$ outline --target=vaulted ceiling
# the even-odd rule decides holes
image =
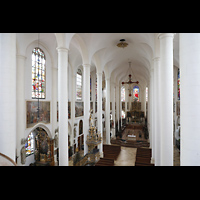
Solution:
[[[76,68],[83,64],[91,64],[91,71],[95,70],[104,70],[106,77],[111,77],[112,81],[127,81],[128,77],[129,62],[131,62],[131,67],[137,80],[143,85],[147,85],[150,77],[150,70],[153,63],[152,63],[156,53],[155,48],[156,45],[155,40],[156,33],[75,33],[40,33],[39,35],[41,44],[45,45],[54,60],[55,67],[57,63],[57,56],[56,47],[63,46],[69,49],[69,62],[71,67]],[[18,53],[22,52],[22,54],[25,53],[27,46],[32,42],[38,39],[38,33],[17,33]],[[174,65],[179,66],[179,34],[176,34],[174,40]],[[128,44],[127,48],[120,48],[116,46],[119,42],[120,39],[125,39]],[[24,46],[20,44],[23,42]]]

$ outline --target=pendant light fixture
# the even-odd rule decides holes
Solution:
[[[129,96],[131,96],[131,89],[130,88],[133,83],[139,84],[139,81],[134,81],[136,82],[132,81],[132,76],[131,71],[132,73],[131,66],[131,62],[129,62],[129,67],[128,71],[130,71],[129,77],[127,82],[122,82],[122,85],[127,84],[129,85]],[[133,74],[134,76],[134,73]],[[135,78],[136,80],[136,77]]]

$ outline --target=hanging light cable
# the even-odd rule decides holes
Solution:
[[[129,85],[129,96],[131,96],[131,89],[130,89],[132,84],[134,83],[139,84],[139,81],[133,82],[132,79],[131,70],[132,72],[131,67],[131,62],[129,62],[129,67],[130,71],[129,78],[127,82],[122,82],[122,85],[127,84]],[[128,69],[128,71],[129,71],[129,70]],[[133,72],[133,74],[134,74],[134,73]]]
[[[39,79],[38,77],[38,83],[37,81],[38,89],[38,96],[37,94],[38,98],[38,105],[37,112],[38,110],[37,122],[39,122],[40,117],[39,113],[40,109],[39,104]],[[39,67],[39,45],[40,33],[38,33],[38,58],[37,63],[38,65],[36,67],[40,68]],[[37,76],[39,77],[39,71],[38,69],[38,73]]]

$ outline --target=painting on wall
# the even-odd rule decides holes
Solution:
[[[93,102],[90,102],[90,110],[92,110],[92,112],[91,112],[93,115]]]
[[[75,102],[75,117],[79,117],[84,115],[84,102]]]
[[[71,102],[68,102],[68,119],[71,119]]]
[[[125,113],[125,102],[122,102],[122,109]]]
[[[68,119],[71,119],[71,102],[68,102]],[[58,101],[57,104],[57,123],[59,120],[59,110]]]
[[[177,101],[176,104],[177,112],[177,116],[180,116],[180,101]]]
[[[95,102],[95,114],[97,111],[97,102]]]
[[[32,127],[38,123],[40,122],[45,123],[50,123],[50,101],[40,101],[39,104],[39,120],[37,119],[38,117],[38,101],[26,101],[26,113],[27,117],[26,122],[26,127],[28,128]]]

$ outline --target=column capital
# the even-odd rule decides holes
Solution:
[[[99,76],[97,75],[102,76],[103,73],[101,72],[97,72],[96,75]]]
[[[16,57],[22,59],[24,59],[24,61],[27,57],[23,55],[17,54]]]
[[[68,48],[62,47],[58,47],[56,48],[57,52],[68,52],[70,50]]]
[[[82,64],[84,68],[85,67],[89,67],[89,69],[91,65],[89,64]]]
[[[161,39],[165,37],[170,37],[174,38],[174,37],[176,33],[159,33],[158,35],[158,39]]]
[[[156,61],[160,61],[160,57],[154,57],[152,60],[155,62]]]

